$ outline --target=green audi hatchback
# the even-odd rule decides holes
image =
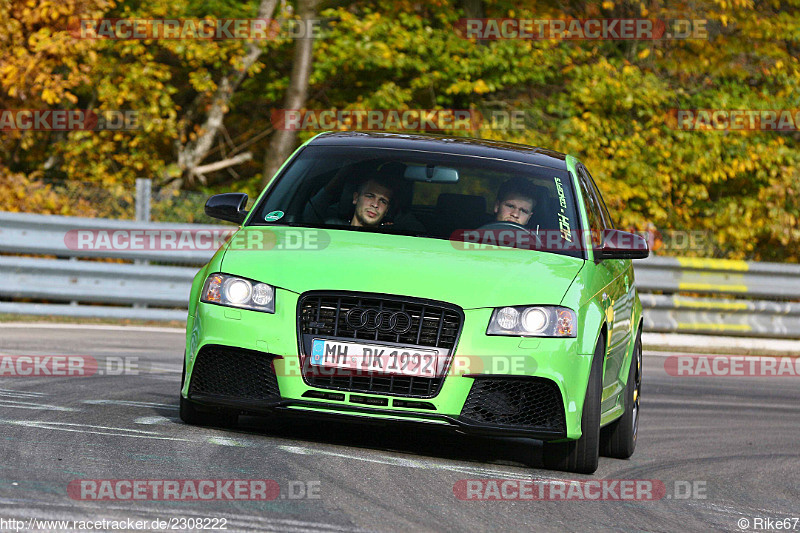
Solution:
[[[190,299],[179,416],[189,424],[233,427],[240,414],[279,414],[389,424],[430,424],[474,434],[531,438],[542,442],[545,467],[581,473],[595,472],[600,455],[627,459],[634,451],[637,437],[642,364],[642,313],[631,260],[649,255],[645,239],[617,229],[587,168],[572,156],[518,144],[444,136],[349,132],[322,133],[300,147],[285,163],[248,212],[246,194],[213,195],[206,204],[206,214],[241,226],[194,278]]]

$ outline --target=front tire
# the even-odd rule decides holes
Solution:
[[[642,358],[641,333],[639,332],[636,337],[625,394],[625,412],[620,418],[601,430],[601,455],[608,457],[626,459],[632,456],[635,450],[638,432],[640,398],[641,392]]]
[[[546,468],[576,473],[591,474],[596,471],[599,461],[599,445],[603,364],[605,353],[605,340],[601,336],[594,354],[581,419],[582,436],[574,441],[551,443],[545,442],[543,450],[543,462]]]

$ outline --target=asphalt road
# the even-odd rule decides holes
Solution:
[[[751,532],[761,519],[800,518],[800,378],[671,377],[664,371],[664,354],[646,353],[639,443],[631,460],[602,459],[595,476],[580,476],[544,470],[539,461],[540,448],[533,441],[478,438],[430,430],[393,429],[324,423],[289,423],[266,418],[243,418],[236,432],[182,425],[177,409],[183,334],[176,330],[82,326],[0,324],[0,354],[93,356],[100,371],[89,377],[6,377],[0,379],[0,530],[15,530],[12,519],[25,521],[21,530],[28,530],[29,519],[90,520],[147,520],[151,532],[153,519],[223,518],[228,531],[588,531],[691,531],[715,529],[740,532],[739,520],[748,519]],[[270,501],[99,501],[77,497],[67,489],[83,480],[142,480],[265,479],[277,481],[282,496]],[[664,496],[650,501],[462,501],[454,495],[453,485],[464,479],[510,479],[545,484],[566,480],[653,480],[664,485]],[[295,499],[303,490],[310,491],[315,498]],[[790,528],[800,531],[800,521],[789,521]],[[130,366],[119,375],[120,361]]]

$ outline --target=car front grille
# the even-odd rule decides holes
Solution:
[[[393,345],[406,347],[437,348],[451,355],[456,345],[463,321],[463,314],[460,308],[440,302],[370,294],[313,292],[303,295],[298,304],[298,327],[304,380],[310,385],[316,387],[349,391],[416,397],[431,397],[438,394],[444,377],[401,376],[377,372],[359,372],[342,369],[333,370],[310,365],[310,343],[313,338],[319,338]],[[384,313],[385,317],[397,312],[410,317],[410,322],[404,322],[394,331],[383,331],[379,329],[357,328],[347,321],[348,312],[358,309],[367,310],[373,313]]]
[[[246,400],[270,400],[279,399],[280,395],[276,376],[272,362],[275,356],[265,353],[217,345],[205,345],[199,352],[192,371],[189,397],[195,394],[204,394]]]
[[[458,308],[438,303],[416,303],[412,300],[398,299],[376,296],[354,296],[334,294],[315,294],[305,296],[300,302],[300,334],[307,334],[353,340],[400,343],[404,345],[450,349],[454,348],[461,325],[461,314]],[[411,327],[405,333],[386,333],[379,330],[354,329],[347,323],[346,316],[347,312],[355,308],[370,309],[389,312],[401,311],[411,315]]]
[[[566,426],[562,399],[558,387],[553,381],[541,378],[521,377],[503,377],[499,378],[476,378],[461,413],[461,419],[476,424],[553,431],[565,431]]]

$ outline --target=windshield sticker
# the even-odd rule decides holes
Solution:
[[[560,211],[558,214],[560,232],[563,238],[568,242],[572,242],[571,225],[569,220],[565,213],[566,207],[567,207],[565,194],[562,186],[561,181],[558,177],[554,177],[554,181],[559,198]]]
[[[279,211],[273,211],[267,214],[264,218],[264,220],[268,222],[280,220],[283,217],[285,213],[283,211],[277,210]]]

